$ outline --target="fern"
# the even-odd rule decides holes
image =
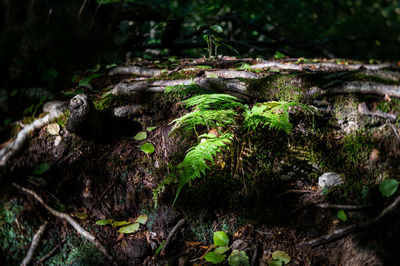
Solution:
[[[247,109],[243,114],[245,119],[244,124],[246,129],[256,131],[258,127],[265,128],[267,125],[270,129],[281,130],[287,133],[291,131],[292,125],[289,120],[289,115],[288,110],[290,106],[300,105],[296,102],[272,101],[268,102],[255,104],[251,110]]]
[[[176,129],[181,129],[185,131],[190,131],[194,129],[196,125],[204,125],[209,127],[224,126],[236,123],[235,116],[238,114],[233,110],[196,110],[189,113],[179,118],[172,121],[171,123],[175,123],[175,124],[170,132],[171,135]]]
[[[240,108],[244,108],[244,106],[239,99],[233,96],[225,94],[204,94],[200,95],[194,96],[182,102],[188,107],[192,107],[201,110],[219,110],[238,107]]]
[[[289,120],[289,107],[299,105],[303,107],[307,110],[311,110],[306,106],[295,102],[274,101],[255,104],[251,110],[248,106],[241,103],[240,100],[233,96],[224,94],[200,94],[192,97],[183,101],[187,108],[192,108],[193,111],[171,122],[175,124],[170,133],[180,128],[186,132],[195,131],[197,125],[201,125],[214,128],[219,127],[225,128],[226,132],[220,136],[216,136],[212,134],[204,134],[198,137],[201,141],[195,146],[189,149],[184,159],[174,170],[174,174],[166,178],[153,192],[153,197],[156,201],[160,193],[165,190],[165,185],[178,182],[178,186],[174,201],[174,204],[184,186],[192,181],[205,175],[207,170],[213,165],[215,156],[224,149],[229,147],[234,138],[235,128],[239,127],[252,131],[256,131],[260,128],[268,127],[269,129],[280,130],[288,133],[292,129],[292,125]],[[243,125],[238,122],[243,120]]]
[[[241,108],[245,108],[245,106],[234,96],[222,94],[205,94],[192,97],[182,102],[189,108],[190,106],[195,110],[171,122],[175,124],[170,133],[170,134],[178,129],[182,129],[185,131],[190,131],[194,129],[196,125],[203,125],[208,127],[227,126],[236,123],[236,118],[239,114],[234,109]]]
[[[226,133],[220,136],[216,136],[212,134],[206,134],[199,136],[200,142],[195,146],[189,149],[184,159],[177,167],[177,172],[180,177],[174,203],[177,199],[182,188],[193,180],[200,177],[206,173],[206,170],[210,169],[209,163],[214,164],[214,158],[222,149],[227,147],[231,142],[233,138],[233,133]]]

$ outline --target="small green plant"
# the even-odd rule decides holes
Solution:
[[[207,45],[208,57],[211,58],[214,51],[214,55],[217,56],[217,53],[218,47],[223,46],[227,47],[229,49],[234,52],[238,53],[232,46],[222,41],[222,38],[218,35],[223,32],[222,26],[214,24],[216,25],[210,25],[209,28],[203,36],[203,39],[206,41]]]
[[[203,257],[205,260],[214,264],[217,264],[222,262],[226,259],[226,255],[223,253],[225,253],[231,249],[228,246],[229,242],[229,238],[225,232],[223,231],[218,231],[214,233],[213,238],[213,245],[214,251],[209,252],[204,255]]]
[[[394,179],[387,179],[382,181],[379,187],[379,189],[381,193],[384,197],[389,197],[393,195],[397,190],[400,183],[400,182]]]
[[[269,260],[268,263],[269,266],[280,266],[288,264],[291,260],[291,258],[286,252],[282,251],[276,251],[272,253],[272,260]]]
[[[265,128],[272,130],[281,131],[288,133],[292,129],[292,125],[289,120],[289,107],[300,106],[309,111],[308,107],[295,102],[274,101],[256,104],[251,108],[233,96],[224,94],[210,94],[202,94],[193,96],[183,101],[183,104],[192,111],[172,121],[174,124],[170,134],[174,134],[178,131],[191,134],[195,133],[198,137],[198,143],[188,150],[184,160],[177,166],[172,169],[172,173],[169,177],[165,178],[157,188],[153,190],[153,198],[156,207],[159,195],[165,190],[165,186],[171,184],[178,184],[177,190],[174,201],[175,203],[183,187],[200,177],[206,175],[206,171],[210,169],[214,165],[216,156],[225,150],[229,148],[232,142],[241,138],[249,138],[254,132],[258,132]],[[199,135],[198,131],[209,130],[217,131],[218,133],[208,133]]]
[[[148,220],[148,216],[146,214],[142,214],[131,222],[132,221],[117,221],[113,219],[106,219],[98,220],[95,225],[103,226],[107,225],[111,225],[114,227],[120,227],[118,231],[121,233],[129,234],[134,233],[139,230],[140,224],[146,224]]]

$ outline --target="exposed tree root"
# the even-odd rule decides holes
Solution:
[[[220,78],[232,79],[235,78],[241,78],[256,79],[262,77],[262,76],[255,73],[246,71],[230,70],[216,70],[214,71],[205,71],[206,76],[213,75],[217,75],[219,79]]]
[[[221,93],[225,93],[230,94],[244,100],[249,100],[250,96],[246,92],[247,88],[246,83],[236,79],[205,78],[196,78],[192,80],[167,80],[147,81],[132,83],[120,83],[115,86],[111,92],[112,94],[117,95],[128,95],[135,94],[141,92],[162,92],[166,89],[164,88],[170,86],[185,85],[190,85],[194,83],[203,88],[207,90],[213,90],[217,91]]]
[[[333,63],[309,63],[303,64],[283,63],[272,61],[266,61],[261,63],[251,66],[252,69],[259,69],[270,68],[286,70],[306,71],[353,71],[362,69],[375,70],[383,69],[388,68],[393,66],[389,63],[381,64],[370,65],[358,64],[352,64],[344,65]]]
[[[185,219],[184,218],[180,220],[179,219],[178,223],[177,223],[169,234],[163,247],[160,253],[160,255],[164,256],[166,253],[166,251],[170,243],[173,239],[174,236],[179,228],[185,223]]]
[[[378,83],[370,82],[345,82],[340,85],[327,90],[326,93],[329,94],[350,94],[348,93],[372,94],[384,96],[391,96],[395,97],[400,98],[400,86],[388,85]]]
[[[34,252],[39,243],[42,236],[45,230],[48,223],[46,220],[39,228],[38,230],[33,237],[31,245],[28,251],[26,256],[20,265],[23,266],[25,266],[29,264],[32,258]]]
[[[376,117],[380,117],[385,119],[389,119],[393,121],[397,120],[397,116],[393,114],[386,113],[378,110],[374,112],[370,111],[367,106],[366,103],[360,103],[358,106],[358,110],[360,114],[370,116]]]
[[[5,166],[8,160],[18,152],[23,146],[25,142],[28,138],[31,132],[42,127],[53,120],[62,115],[62,111],[55,111],[51,112],[43,117],[36,120],[32,123],[26,126],[20,131],[19,131],[17,136],[15,140],[0,150],[0,167]]]
[[[104,254],[107,258],[107,259],[111,261],[116,265],[116,264],[112,256],[110,255],[105,247],[98,239],[86,230],[79,225],[71,216],[65,213],[61,212],[58,211],[47,205],[44,201],[38,194],[31,190],[20,186],[15,183],[12,183],[13,186],[29,194],[35,198],[38,202],[42,204],[42,206],[46,208],[50,213],[59,218],[65,220],[83,237],[95,245],[98,250]]]
[[[372,226],[382,221],[382,219],[393,212],[397,208],[400,203],[400,196],[399,196],[388,206],[376,217],[365,222],[361,223],[357,225],[351,225],[344,228],[338,229],[333,231],[333,233],[322,236],[308,241],[297,244],[298,247],[312,246],[311,247],[320,245],[328,243],[337,240],[346,236],[350,234],[364,229]]]
[[[112,76],[117,75],[135,75],[151,77],[156,76],[162,73],[162,69],[156,69],[139,66],[127,66],[123,67],[117,67],[112,69],[108,74]]]
[[[324,203],[326,204],[315,204],[316,207],[324,209],[336,209],[340,210],[341,209],[345,210],[354,211],[364,210],[369,208],[373,206],[371,205],[344,205],[328,204]]]

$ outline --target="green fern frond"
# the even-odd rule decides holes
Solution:
[[[172,121],[171,123],[175,123],[175,124],[170,132],[171,135],[176,129],[181,129],[185,131],[190,131],[194,129],[196,125],[202,125],[212,127],[223,126],[233,124],[235,123],[235,118],[238,114],[233,110],[229,109],[227,110],[196,110],[189,113],[179,118]]]
[[[216,136],[212,134],[206,134],[199,136],[201,140],[199,144],[189,149],[184,159],[177,167],[177,171],[180,177],[178,187],[174,201],[175,202],[178,197],[180,192],[185,185],[189,183],[193,180],[202,176],[206,174],[206,170],[210,169],[209,163],[214,164],[214,158],[222,149],[227,147],[233,139],[233,133],[226,133],[220,136]]]
[[[259,127],[263,128],[267,126],[271,129],[281,130],[287,133],[291,131],[292,125],[289,120],[289,112],[288,114],[289,107],[299,105],[299,103],[295,102],[273,101],[268,102],[255,104],[251,110],[246,110],[244,113],[245,120],[244,124],[246,128],[250,129],[255,130]]]
[[[244,106],[239,99],[233,96],[225,94],[203,94],[194,96],[182,102],[188,107],[192,107],[196,109],[203,110],[220,110],[234,108],[238,107],[243,108]]]

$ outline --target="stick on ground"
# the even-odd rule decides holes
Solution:
[[[184,218],[180,220],[179,220],[177,224],[174,227],[168,236],[164,245],[162,249],[160,254],[163,256],[165,255],[167,248],[172,240],[178,229],[185,223],[185,219]]]
[[[31,195],[32,196],[40,203],[52,214],[57,217],[65,220],[83,237],[95,245],[97,249],[105,255],[110,261],[114,262],[113,256],[109,255],[109,254],[107,250],[99,240],[94,236],[86,230],[79,225],[71,216],[65,213],[61,212],[58,211],[47,205],[44,201],[38,194],[31,190],[20,186],[15,183],[12,183],[13,186]]]
[[[38,230],[33,237],[31,245],[28,251],[26,256],[20,265],[23,266],[25,266],[29,264],[32,258],[34,252],[37,247],[44,232],[48,223],[46,220],[39,228]]]
[[[344,228],[338,229],[333,231],[333,233],[322,236],[305,242],[300,243],[297,245],[298,247],[311,246],[311,247],[320,245],[335,241],[357,231],[359,231],[374,225],[380,222],[384,218],[388,215],[392,213],[400,204],[400,195],[391,204],[381,211],[381,213],[376,217],[360,224],[356,225],[351,225]]]

